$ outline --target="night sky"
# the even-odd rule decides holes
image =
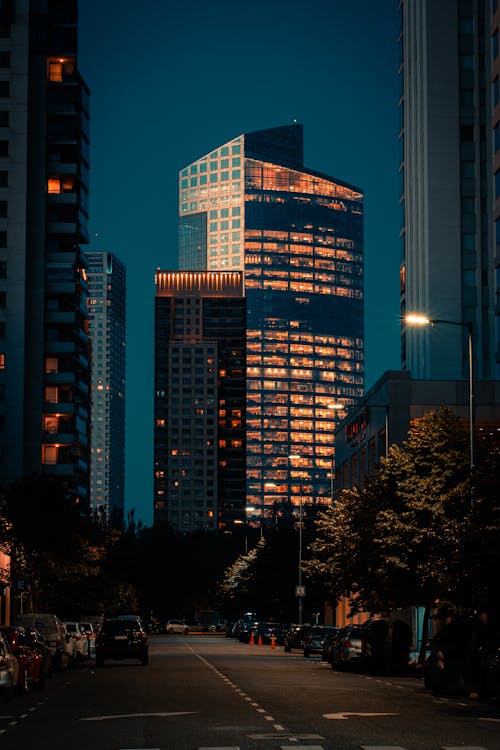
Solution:
[[[242,133],[296,122],[304,124],[305,166],[356,185],[365,191],[365,257],[366,385],[368,389],[386,369],[399,369],[399,189],[397,0],[302,0],[252,0],[246,4],[227,0],[177,2],[170,0],[79,0],[79,67],[91,91],[91,153],[90,248],[114,252],[127,266],[127,352],[126,511],[133,509],[146,526],[152,523],[153,487],[153,398],[154,274],[157,267],[176,270],[177,236],[178,170],[211,150]]]

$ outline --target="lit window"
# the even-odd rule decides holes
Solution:
[[[48,193],[51,194],[60,194],[62,191],[61,186],[61,182],[59,178],[49,178],[48,183]]]
[[[53,465],[57,463],[57,447],[53,445],[43,445],[42,462],[44,464],[49,464]]]

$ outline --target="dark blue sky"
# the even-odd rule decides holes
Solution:
[[[176,269],[178,170],[239,133],[297,122],[304,124],[305,165],[363,188],[365,195],[366,384],[369,388],[384,370],[399,368],[399,194],[397,0],[302,0],[254,0],[245,4],[227,0],[177,2],[161,0],[80,0],[79,67],[91,90],[91,237],[91,248],[113,252],[127,265],[127,371],[126,506],[148,525],[152,523],[154,269]]]

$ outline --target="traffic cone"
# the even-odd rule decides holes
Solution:
[[[263,635],[259,634],[258,641],[258,646],[262,646],[262,636]]]
[[[271,636],[271,648],[274,649],[275,647],[275,637],[273,633]]]
[[[249,645],[254,645],[255,642],[254,637],[254,632],[252,629],[250,638],[249,643]]]

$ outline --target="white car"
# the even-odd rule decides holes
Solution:
[[[167,625],[166,629],[167,633],[177,633],[188,634],[190,629],[188,625],[182,620],[176,619],[172,619],[167,621]]]
[[[93,658],[95,654],[95,634],[93,626],[91,622],[79,622],[78,625],[81,632],[86,642],[85,647],[86,658]]]
[[[84,650],[85,649],[84,638],[76,622],[65,621],[63,623],[65,630],[65,651],[70,663],[71,664],[86,657]]]

